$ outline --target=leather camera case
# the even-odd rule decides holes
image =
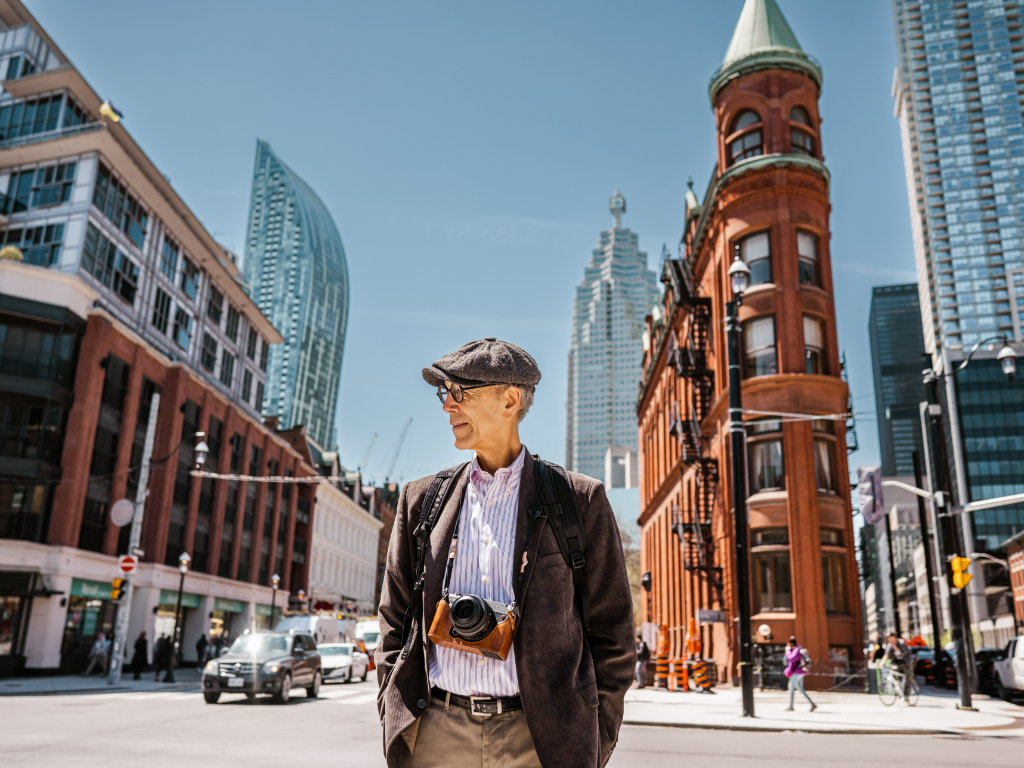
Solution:
[[[450,635],[453,627],[449,603],[444,598],[438,602],[433,622],[428,633],[428,638],[438,646],[446,647],[503,661],[507,659],[512,646],[515,627],[515,617],[510,613],[500,619],[492,631],[483,639],[475,642],[470,642]]]

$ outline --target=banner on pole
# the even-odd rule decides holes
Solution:
[[[885,508],[883,495],[881,467],[877,466],[858,467],[858,493],[859,507],[865,523],[873,525],[882,519],[885,514]]]

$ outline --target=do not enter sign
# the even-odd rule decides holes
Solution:
[[[129,555],[125,555],[120,558],[119,565],[120,570],[125,574],[130,574],[136,569],[137,563],[137,559],[133,556]]]

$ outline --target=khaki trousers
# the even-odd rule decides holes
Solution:
[[[421,717],[402,734],[412,754],[411,768],[541,768],[523,710],[509,712],[484,718],[471,715],[469,710],[452,705],[447,710],[443,699],[434,699]]]

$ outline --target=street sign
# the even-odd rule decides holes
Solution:
[[[724,611],[719,610],[697,609],[697,621],[702,624],[707,623],[725,623],[725,615]]]
[[[137,565],[137,559],[131,555],[125,555],[120,558],[119,567],[122,573],[127,574],[133,573]]]
[[[113,504],[110,510],[110,520],[115,526],[122,527],[130,523],[134,514],[134,504],[127,499],[121,499]]]

